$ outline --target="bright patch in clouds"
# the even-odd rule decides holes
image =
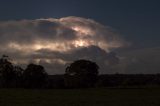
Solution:
[[[98,62],[102,65],[105,65],[106,61],[110,61],[108,55],[111,49],[116,48],[123,47],[126,42],[120,38],[118,34],[113,31],[110,27],[104,26],[94,21],[94,20],[77,17],[65,17],[58,19],[53,18],[45,19],[28,20],[12,21],[8,21],[0,22],[0,53],[8,55],[11,57],[16,58],[16,63],[23,64],[23,63],[34,62],[39,64],[43,64],[47,68],[49,73],[63,73],[65,67],[61,65],[64,65],[69,62],[82,58],[89,59]],[[105,70],[105,66],[103,66]]]

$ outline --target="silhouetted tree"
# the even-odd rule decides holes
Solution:
[[[24,70],[25,69],[23,69],[19,66],[14,66],[15,78],[15,80],[14,84],[15,82],[15,87],[22,87],[22,82],[23,84],[22,80],[23,82],[23,77],[22,77]]]
[[[65,85],[68,87],[76,88],[83,87],[90,87],[94,86],[94,85],[97,80],[98,76],[98,72],[99,66],[94,62],[87,60],[78,60],[74,62],[71,65],[66,68],[65,75]]]
[[[13,65],[8,56],[4,55],[0,58],[0,70],[1,84],[2,87],[16,87],[20,86],[20,82],[21,84],[20,80],[21,80],[20,78],[22,74],[22,70],[24,70],[18,66],[13,66]]]
[[[24,87],[29,88],[44,88],[47,82],[47,78],[48,76],[46,72],[45,71],[44,67],[40,65],[31,64],[30,63],[24,71],[23,74],[23,79]]]

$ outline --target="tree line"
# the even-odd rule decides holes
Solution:
[[[99,75],[99,66],[94,62],[87,60],[77,60],[72,63],[67,67],[66,66],[65,74],[63,75],[48,75],[44,67],[40,65],[34,64],[28,64],[26,68],[27,69],[24,69],[19,66],[14,66],[12,62],[10,60],[8,56],[3,55],[0,59],[0,88],[42,88],[78,88],[99,87],[117,87],[136,86],[136,87],[143,86],[159,86],[160,84],[160,74],[123,74]]]
[[[8,56],[4,55],[0,58],[0,87],[3,88],[56,88],[54,87],[61,88],[70,88],[89,87],[93,87],[95,83],[97,80],[98,74],[98,70],[99,68],[97,64],[93,62],[86,60],[78,60],[71,64],[66,68],[65,73],[61,78],[62,79],[56,78],[51,78],[50,75],[48,75],[45,69],[42,65],[32,64],[34,63],[29,64],[26,69],[24,69],[19,66],[14,66],[10,60]],[[56,86],[52,83],[57,83],[58,81],[58,83]]]

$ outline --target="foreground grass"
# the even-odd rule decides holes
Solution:
[[[58,90],[54,89],[50,90],[35,90],[17,89],[0,89],[0,106],[160,106],[160,89],[156,88],[147,88],[135,89],[129,88],[131,89],[109,88],[96,88],[92,89],[77,89],[71,90],[73,89],[65,90]]]

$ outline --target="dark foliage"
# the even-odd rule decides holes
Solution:
[[[98,87],[143,87],[152,86],[150,87],[156,86],[160,86],[160,74],[117,74],[99,75],[98,77],[98,70],[99,68],[97,64],[91,61],[85,60],[78,60],[74,62],[67,67],[66,70],[65,75],[48,75],[45,70],[43,66],[34,64],[29,64],[25,70],[24,70],[19,66],[14,66],[12,63],[11,59],[7,56],[3,55],[0,59],[0,87],[3,88],[18,88],[22,87],[27,88],[53,88],[57,89],[68,88],[79,88],[94,87],[95,85]]]
[[[40,65],[31,64],[30,63],[24,71],[23,74],[23,81],[24,87],[29,88],[45,88],[47,83],[47,78],[48,80],[47,76],[48,76],[46,72],[45,71],[44,67]]]
[[[97,80],[98,74],[98,70],[99,68],[97,64],[88,60],[78,60],[74,62],[71,65],[66,68],[65,79],[65,83],[66,87],[73,88],[88,87],[93,87],[95,83]]]
[[[160,84],[160,74],[112,74],[110,75],[103,75],[99,76],[99,81],[97,82],[97,86],[102,87],[127,87],[125,86],[132,87],[139,87],[154,86],[159,86]]]
[[[49,75],[48,81],[48,85],[47,88],[51,88],[58,89],[56,88],[61,89],[65,88],[64,80],[64,76],[62,75]]]
[[[1,78],[0,83],[1,83],[1,87],[17,87],[21,85],[21,78],[23,69],[18,66],[13,66],[11,62],[8,60],[10,60],[8,56],[3,55],[1,59],[0,60],[0,73],[1,77],[0,78]]]

